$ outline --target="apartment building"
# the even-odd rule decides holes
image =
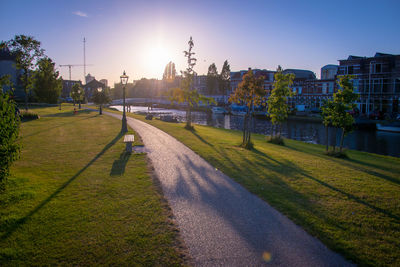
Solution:
[[[379,111],[383,113],[399,112],[400,88],[400,55],[396,55],[380,53],[376,53],[374,57],[362,57],[350,55],[347,59],[339,60],[338,76],[349,74],[354,75],[355,78],[353,79],[354,89],[360,96],[357,104],[361,112],[367,114],[374,111]]]

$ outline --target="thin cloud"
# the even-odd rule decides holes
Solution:
[[[76,11],[72,12],[73,14],[81,17],[88,17],[88,14],[84,12],[80,11]]]

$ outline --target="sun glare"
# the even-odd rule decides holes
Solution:
[[[158,45],[159,46],[150,47],[148,50],[148,54],[146,58],[147,63],[148,67],[160,74],[161,76],[167,63],[172,60],[170,55],[165,47]]]

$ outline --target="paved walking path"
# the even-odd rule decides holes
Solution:
[[[172,210],[181,234],[195,266],[261,266],[265,265],[276,266],[346,266],[351,265],[339,255],[331,251],[318,241],[262,200],[250,193],[240,185],[216,169],[187,147],[166,133],[150,125],[135,119],[127,118],[129,126],[133,128],[141,137],[149,157],[154,165],[156,173],[161,183],[164,194]],[[110,115],[121,119],[120,115],[106,113]]]

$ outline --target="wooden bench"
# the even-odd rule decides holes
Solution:
[[[134,135],[125,135],[124,138],[124,143],[126,143],[126,151],[130,153],[132,153],[132,144],[134,141]]]

